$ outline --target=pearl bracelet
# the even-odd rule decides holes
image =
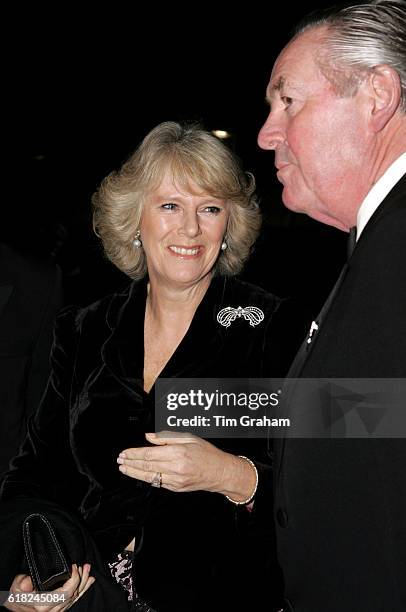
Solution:
[[[245,456],[239,455],[238,457],[245,460],[246,461],[251,465],[255,472],[255,476],[256,480],[255,485],[253,492],[247,499],[240,501],[236,501],[230,498],[229,496],[225,495],[226,499],[236,505],[246,505],[250,503],[254,497],[256,493],[258,485],[258,471],[255,465],[249,458]]]

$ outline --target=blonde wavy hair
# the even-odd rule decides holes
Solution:
[[[122,271],[135,280],[141,278],[147,273],[146,258],[143,249],[134,247],[133,242],[141,220],[145,198],[159,187],[162,178],[169,169],[175,184],[192,193],[191,184],[197,185],[201,192],[229,202],[229,218],[225,237],[228,248],[220,253],[214,268],[214,272],[229,275],[237,274],[242,268],[258,235],[261,223],[261,216],[255,193],[255,181],[253,176],[243,170],[239,160],[219,139],[195,124],[182,125],[175,122],[164,122],[155,127],[144,139],[138,148],[123,165],[120,170],[111,173],[103,180],[99,188],[92,196],[94,230],[102,240],[106,257]]]

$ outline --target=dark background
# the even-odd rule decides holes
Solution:
[[[344,259],[346,235],[303,216],[288,212],[281,203],[281,188],[274,175],[273,154],[261,151],[256,144],[257,133],[267,114],[264,96],[273,61],[288,39],[290,29],[300,17],[325,3],[303,1],[300,7],[261,5],[230,6],[222,15],[216,6],[194,5],[187,7],[149,4],[138,14],[118,6],[100,7],[85,18],[80,8],[25,8],[5,21],[3,28],[8,31],[7,53],[3,57],[4,74],[3,149],[6,158],[0,239],[30,254],[53,256],[64,271],[66,301],[85,304],[126,283],[126,278],[105,261],[97,238],[92,234],[90,199],[100,180],[127,157],[151,128],[165,120],[199,120],[207,129],[222,128],[233,132],[232,146],[256,177],[264,218],[264,228],[253,255],[243,274],[245,278],[283,296],[300,296],[317,310],[334,282]]]

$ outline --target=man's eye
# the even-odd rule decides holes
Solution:
[[[175,210],[177,207],[178,206],[174,203],[169,202],[169,203],[162,204],[162,206],[160,206],[166,210]]]
[[[293,99],[291,97],[287,96],[283,96],[281,99],[285,106],[289,106],[293,103]]]

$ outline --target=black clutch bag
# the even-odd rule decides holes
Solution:
[[[70,566],[64,553],[63,548],[55,533],[54,529],[49,521],[44,515],[37,513],[33,513],[24,520],[23,527],[23,540],[26,559],[33,584],[34,589],[38,591],[50,591],[62,585],[71,575]]]

